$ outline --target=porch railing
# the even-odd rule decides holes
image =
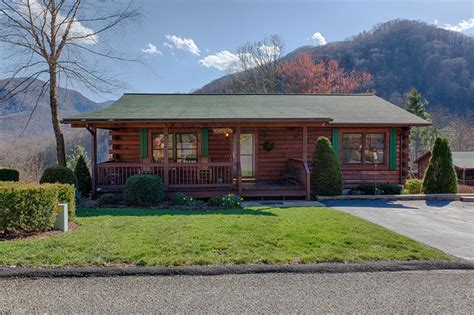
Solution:
[[[165,186],[171,189],[193,187],[207,187],[212,188],[219,187],[228,188],[234,185],[234,163],[230,162],[216,162],[214,163],[169,163],[166,168],[164,164],[150,164],[132,163],[102,163],[97,165],[97,180],[96,184],[97,188],[108,189],[122,189],[125,185],[127,179],[131,176],[139,174],[147,174],[161,176]]]
[[[298,181],[305,187],[306,193],[306,199],[310,199],[310,171],[307,162],[300,159],[289,158],[288,163],[288,169],[293,168],[298,169],[298,173],[297,171],[298,177]]]

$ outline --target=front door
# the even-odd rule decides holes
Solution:
[[[248,132],[244,132],[240,134],[240,155],[241,173],[243,178],[251,178],[255,177],[255,139],[254,133]]]

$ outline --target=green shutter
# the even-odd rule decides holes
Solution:
[[[208,155],[208,129],[206,128],[202,128],[201,131],[201,156],[203,157],[207,157]]]
[[[392,171],[396,170],[397,156],[397,140],[396,129],[391,127],[390,131],[389,148],[389,167],[390,171]]]
[[[339,159],[339,129],[337,128],[333,128],[332,131],[332,145],[335,152],[337,158]]]
[[[148,158],[148,130],[146,129],[141,129],[140,132],[140,147],[141,157],[144,158]]]

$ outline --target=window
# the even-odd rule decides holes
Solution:
[[[345,133],[343,136],[343,164],[384,164],[385,160],[385,133]]]
[[[152,151],[153,161],[156,162],[163,162],[164,158],[164,153],[165,135],[162,133],[152,133]],[[173,135],[171,134],[169,135],[168,136],[168,159],[172,161],[174,156],[173,141]]]
[[[193,163],[197,162],[197,134],[191,133],[178,133],[175,135],[176,143],[176,162],[181,163]]]

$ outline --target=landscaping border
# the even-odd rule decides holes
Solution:
[[[474,194],[466,193],[458,193],[456,194],[422,194],[400,195],[350,195],[328,196],[318,196],[318,201],[343,200],[389,200],[393,201],[402,200],[436,200],[453,201],[457,201],[461,200],[461,197],[474,197]]]
[[[302,274],[321,273],[378,272],[417,271],[442,270],[474,270],[474,261],[470,261],[458,259],[450,261],[384,261],[360,263],[324,263],[314,264],[284,265],[221,265],[197,266],[173,266],[169,267],[161,266],[136,266],[114,267],[89,266],[79,267],[45,268],[0,267],[0,278],[27,278],[50,277],[105,277],[128,276],[178,276],[182,275],[191,276],[210,276],[232,274],[252,274],[275,273],[298,273]]]

